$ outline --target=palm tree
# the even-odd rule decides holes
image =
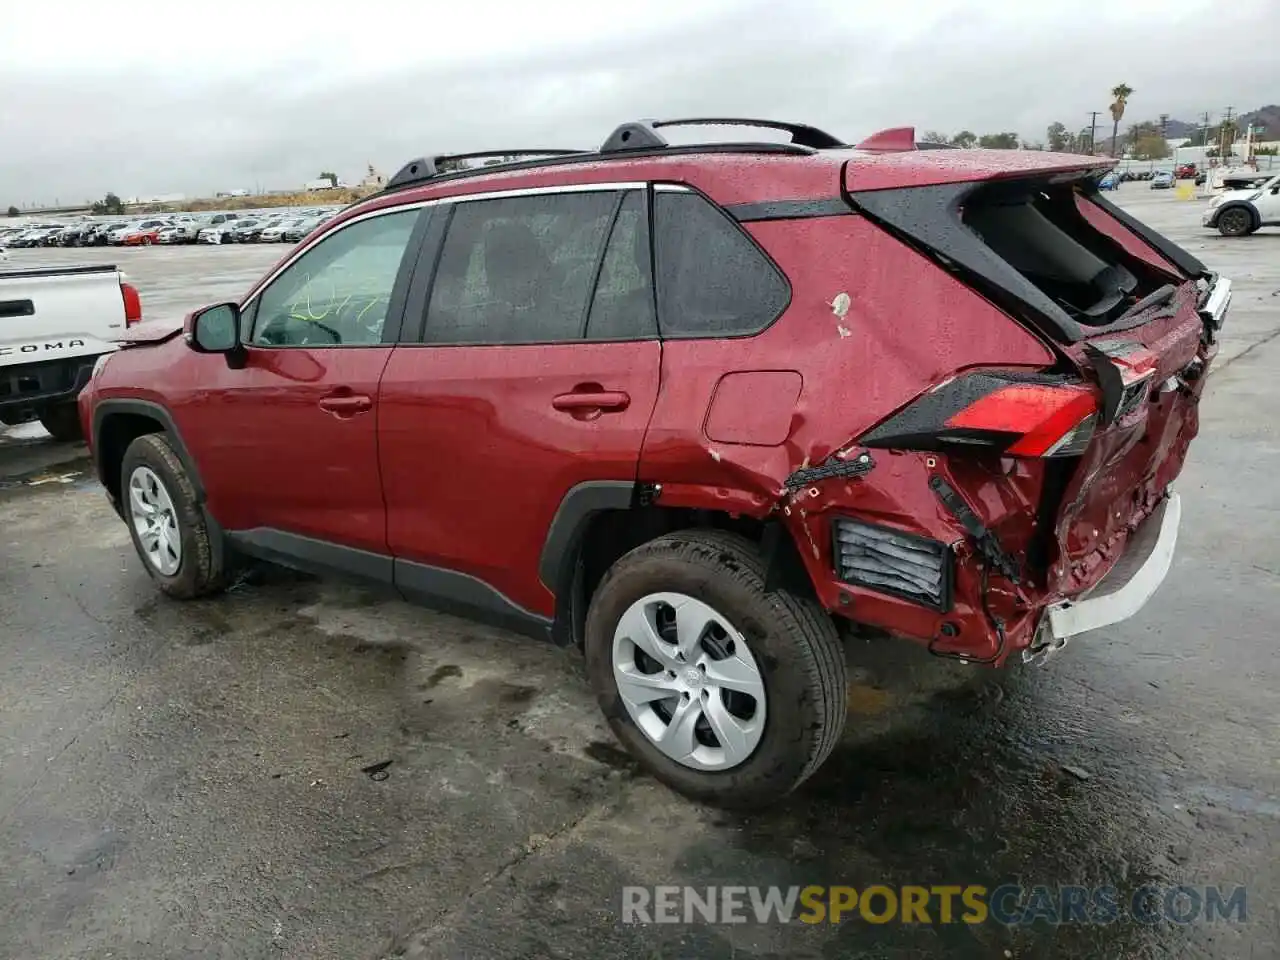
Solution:
[[[1128,97],[1135,91],[1126,84],[1122,83],[1111,89],[1111,95],[1115,98],[1110,107],[1110,111],[1113,118],[1113,134],[1111,148],[1111,156],[1115,158],[1119,123],[1123,117]]]

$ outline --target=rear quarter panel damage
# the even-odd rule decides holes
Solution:
[[[1008,369],[1040,369],[1054,362],[1055,355],[1042,341],[931,261],[857,215],[750,224],[750,231],[788,276],[793,289],[791,304],[774,325],[753,337],[664,342],[662,384],[641,457],[639,480],[664,486],[660,503],[782,519],[790,531],[824,605],[847,611],[851,592],[860,622],[889,625],[913,637],[933,637],[942,615],[905,601],[840,587],[832,576],[830,520],[842,510],[950,543],[963,540],[963,533],[927,486],[931,466],[943,458],[875,451],[876,468],[859,479],[831,478],[798,490],[787,490],[786,481],[797,469],[819,464],[838,454],[857,455],[852,439],[943,380],[969,368],[997,363]],[[802,387],[794,397],[778,378],[766,389],[718,393],[724,371],[778,370],[781,366],[802,373]],[[972,616],[962,575],[957,581],[956,606],[948,617]],[[1002,507],[1004,494],[992,493],[992,508]],[[750,411],[720,409],[727,400]]]

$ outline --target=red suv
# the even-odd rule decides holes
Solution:
[[[844,725],[846,670],[840,635],[851,625],[916,639],[938,655],[987,664],[1043,659],[1073,635],[1130,617],[1156,591],[1170,564],[1181,508],[1171,489],[1197,428],[1197,404],[1231,292],[1229,282],[1104,199],[1096,189],[1111,160],[1046,152],[922,149],[910,129],[886,131],[854,147],[810,126],[718,119],[787,131],[791,141],[669,145],[660,129],[686,121],[624,123],[597,151],[502,152],[498,165],[456,169],[485,155],[421,159],[306,238],[240,300],[194,311],[181,330],[143,325],[99,366],[79,402],[101,480],[160,589],[183,599],[217,592],[240,555],[359,577],[435,607],[583,649],[590,681],[615,734],[656,776],[686,794],[719,804],[760,805],[795,788],[827,758]]]

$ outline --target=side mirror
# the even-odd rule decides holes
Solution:
[[[240,338],[240,312],[238,304],[230,302],[206,307],[193,313],[188,323],[186,338],[188,344],[195,352],[225,355],[228,366],[237,369],[244,366],[245,350]]]

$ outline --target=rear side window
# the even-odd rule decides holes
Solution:
[[[743,230],[714,205],[697,193],[658,191],[654,198],[654,224],[658,306],[661,332],[664,337],[713,337],[755,334],[771,324],[785,310],[791,295],[786,279]]]
[[[426,317],[425,340],[429,343],[499,344],[553,342],[582,339],[597,269],[619,199],[617,192],[602,191],[543,195],[460,202],[455,206],[439,261]]]

